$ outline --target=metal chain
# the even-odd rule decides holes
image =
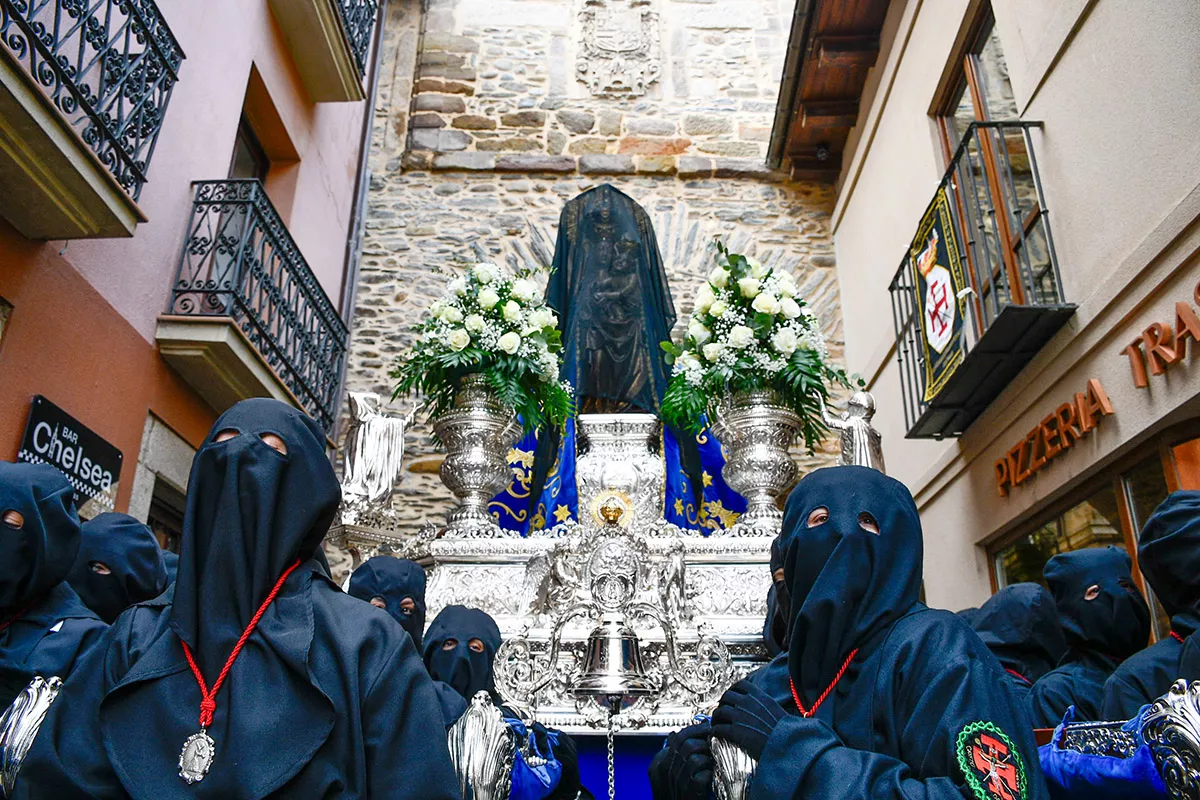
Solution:
[[[614,742],[614,731],[613,722],[615,714],[609,714],[607,734],[607,760],[608,782],[608,796],[609,800],[615,800],[615,765]]]

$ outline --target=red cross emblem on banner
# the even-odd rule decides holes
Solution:
[[[1017,766],[1013,763],[1011,751],[1005,743],[987,733],[980,733],[972,747],[972,758],[974,767],[981,775],[981,782],[989,793],[1000,800],[1016,800],[1020,797]]]

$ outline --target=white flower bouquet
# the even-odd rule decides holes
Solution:
[[[703,427],[703,415],[710,412],[723,398],[737,391],[773,390],[781,405],[800,415],[805,446],[811,451],[826,433],[820,402],[828,399],[830,382],[850,386],[843,369],[833,366],[816,316],[807,308],[791,273],[777,272],[751,258],[733,253],[718,241],[717,263],[698,292],[682,344],[661,343],[674,370],[661,407],[664,423],[695,433]]]
[[[494,263],[475,264],[464,276],[454,277],[415,330],[418,339],[408,353],[400,357],[389,375],[397,381],[396,396],[418,393],[428,397],[430,415],[436,417],[453,407],[455,393],[462,378],[471,374],[481,375],[503,405],[520,415],[527,433],[548,425],[561,426],[574,411],[570,388],[558,382],[561,343],[557,316],[543,301],[532,271],[513,276]]]

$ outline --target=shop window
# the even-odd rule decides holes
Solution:
[[[1155,455],[1144,460],[1122,475],[1122,487],[1128,502],[1131,530],[1135,535],[1139,534],[1147,520],[1157,507],[1166,497],[1169,492],[1161,458]],[[1170,628],[1169,616],[1154,596],[1150,587],[1143,582],[1145,593],[1153,613],[1153,623],[1155,640],[1168,635]]]

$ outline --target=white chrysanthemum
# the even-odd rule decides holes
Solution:
[[[754,331],[750,327],[743,325],[735,325],[730,331],[728,338],[728,346],[732,348],[742,349],[747,347],[754,343],[755,339]]]
[[[449,347],[456,352],[464,349],[471,343],[471,336],[467,331],[461,328],[456,328],[446,337],[446,341]]]
[[[798,345],[798,340],[795,331],[789,327],[778,329],[771,339],[771,343],[776,351],[785,356],[791,356],[795,351]]]
[[[751,306],[755,311],[773,315],[778,312],[780,307],[779,300],[773,295],[766,293],[760,293],[754,299]]]
[[[761,283],[757,278],[751,277],[745,277],[738,281],[739,290],[743,297],[748,298],[753,298],[758,295],[761,289]]]
[[[720,266],[716,266],[710,273],[708,277],[709,282],[715,287],[719,289],[723,289],[727,286],[730,274],[727,270]]]
[[[497,342],[497,347],[501,350],[508,354],[515,354],[520,347],[522,342],[521,338],[516,332],[508,332],[501,336]]]
[[[485,309],[492,309],[499,301],[499,296],[493,289],[485,287],[479,292],[478,299],[479,305]]]

